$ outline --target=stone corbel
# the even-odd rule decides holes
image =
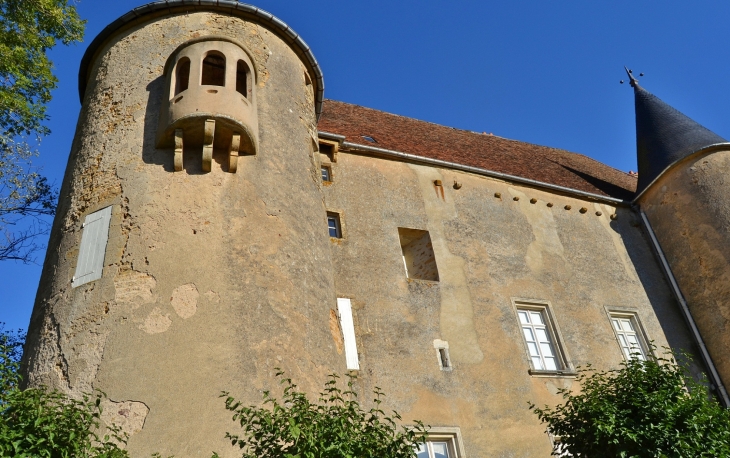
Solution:
[[[174,153],[174,171],[183,171],[183,129],[176,129],[174,142],[175,146]]]
[[[229,164],[228,171],[231,173],[236,173],[237,169],[237,164],[239,155],[240,141],[240,133],[233,133],[231,143],[229,149]]]
[[[203,172],[211,172],[213,152],[214,135],[215,131],[215,120],[211,119],[207,119],[205,122],[204,133],[204,143],[203,147],[202,168]]]

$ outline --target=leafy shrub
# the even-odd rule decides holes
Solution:
[[[663,457],[667,458],[694,457],[730,457],[730,412],[709,396],[707,388],[693,379],[686,368],[677,364],[673,357],[644,361],[634,359],[623,363],[620,369],[598,372],[591,369],[581,370],[578,378],[581,388],[581,394],[574,394],[566,389],[561,390],[565,403],[552,408],[530,406],[552,434],[560,438],[560,442],[555,445],[553,454],[568,453],[575,457],[605,458],[626,457]]]
[[[243,458],[355,458],[368,457],[391,458],[415,458],[414,448],[417,443],[424,441],[425,429],[422,423],[417,421],[414,427],[399,427],[395,420],[402,420],[396,411],[391,417],[386,415],[381,408],[383,394],[379,387],[375,389],[374,407],[366,412],[357,401],[353,387],[354,377],[348,376],[347,390],[339,388],[336,373],[330,376],[317,402],[311,402],[304,393],[299,391],[289,378],[284,378],[281,371],[277,375],[284,387],[282,401],[277,400],[267,391],[263,392],[263,407],[243,406],[227,393],[223,393],[227,410],[233,412],[233,420],[241,425],[243,431],[242,435],[227,433],[226,437],[243,451]]]

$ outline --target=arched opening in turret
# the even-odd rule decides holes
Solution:
[[[190,58],[184,57],[178,61],[176,70],[175,75],[175,96],[182,92],[188,89],[189,84],[190,68]]]
[[[251,73],[249,68],[245,61],[239,59],[237,63],[236,80],[236,91],[243,95],[244,97],[249,98],[250,78]]]
[[[221,53],[216,51],[212,51],[207,54],[203,61],[201,83],[202,85],[225,86],[226,60],[225,56]]]

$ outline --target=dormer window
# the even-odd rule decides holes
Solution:
[[[178,61],[176,69],[175,78],[175,96],[182,92],[188,89],[189,85],[190,67],[190,58],[184,57]]]
[[[226,58],[221,53],[214,51],[210,51],[203,60],[201,85],[225,86],[226,62]]]
[[[247,64],[242,60],[238,60],[237,64],[236,75],[236,91],[243,95],[244,97],[248,98],[248,89],[251,85],[249,80],[250,76],[250,70]]]

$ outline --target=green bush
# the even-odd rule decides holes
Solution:
[[[706,386],[695,381],[684,366],[678,365],[673,357],[644,361],[634,359],[623,363],[620,369],[607,371],[581,370],[578,379],[582,393],[574,394],[568,390],[561,390],[565,403],[553,408],[547,406],[543,408],[530,407],[547,426],[549,432],[560,439],[554,449],[554,454],[567,452],[576,457],[604,458],[627,457],[663,457],[667,458],[730,457],[730,412],[709,396]]]
[[[349,377],[346,390],[339,389],[337,375],[331,375],[317,401],[312,403],[281,371],[277,375],[284,387],[282,401],[277,400],[267,391],[263,392],[263,407],[243,406],[227,393],[223,393],[227,410],[233,412],[233,420],[239,424],[244,432],[240,435],[227,433],[226,437],[236,446],[243,450],[243,458],[356,458],[367,457],[390,458],[415,458],[415,445],[424,440],[425,428],[419,421],[412,427],[399,427],[397,423],[401,418],[395,411],[390,418],[380,408],[383,394],[379,388],[375,389],[374,407],[366,412],[357,401],[353,387],[354,377]]]
[[[116,444],[122,444],[126,441],[115,428],[106,430],[104,437],[99,437],[102,393],[98,393],[94,396],[85,395],[80,399],[73,399],[63,393],[40,388],[20,389],[19,361],[22,351],[23,336],[20,332],[13,333],[4,331],[0,322],[0,457],[85,458],[123,458],[129,455]]]

